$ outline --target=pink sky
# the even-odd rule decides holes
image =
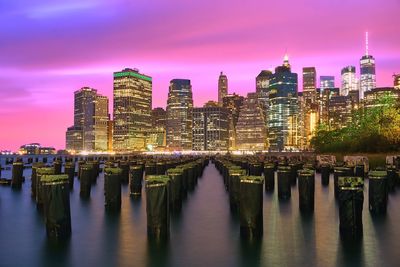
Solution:
[[[165,107],[169,81],[175,78],[191,79],[195,105],[199,106],[209,100],[217,100],[217,81],[220,70],[228,75],[230,92],[244,94],[255,90],[255,76],[263,69],[271,69],[281,64],[284,53],[288,52],[293,70],[301,75],[301,67],[312,66],[317,67],[317,75],[335,75],[339,87],[341,67],[355,64],[359,73],[359,59],[364,53],[364,34],[368,29],[370,38],[370,53],[376,58],[378,86],[392,86],[392,74],[400,71],[400,39],[397,19],[400,9],[400,2],[396,0],[370,0],[242,1],[233,0],[211,1],[157,0],[113,1],[97,0],[41,1],[17,0],[0,3],[0,88],[0,149],[16,150],[22,144],[36,142],[61,149],[65,147],[65,129],[73,124],[73,92],[84,86],[96,88],[102,94],[109,96],[112,104],[112,72],[128,67],[139,68],[141,72],[153,77],[153,106]]]

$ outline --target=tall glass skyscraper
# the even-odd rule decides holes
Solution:
[[[320,90],[321,94],[323,93],[324,89],[331,88],[335,88],[335,77],[333,76],[320,76]]]
[[[221,72],[218,81],[218,102],[222,107],[223,102],[223,98],[228,94],[228,80],[226,75]]]
[[[365,92],[369,91],[376,87],[375,61],[374,57],[371,55],[369,55],[368,46],[368,31],[366,34],[366,52],[364,56],[360,59],[360,91],[359,95],[360,99],[363,99],[364,97]]]
[[[357,78],[356,77],[356,68],[353,66],[347,66],[341,70],[341,78],[342,78],[340,95],[345,96],[349,95],[349,91],[359,91],[359,82]]]
[[[193,107],[192,88],[190,80],[182,79],[173,79],[170,83],[167,104],[167,112],[166,131],[167,147],[171,150],[192,150],[192,129]]]
[[[151,128],[152,88],[152,77],[139,73],[139,70],[127,68],[119,72],[114,72],[114,104],[113,108],[114,112],[114,126],[113,145],[114,151],[119,151],[117,152],[141,151],[145,150],[147,134]]]
[[[279,150],[290,149],[298,147],[300,138],[299,133],[298,95],[298,76],[296,73],[292,73],[288,58],[289,57],[285,56],[283,65],[276,67],[275,72],[272,76],[268,90],[269,98],[268,127],[268,136],[270,149],[275,150]]]

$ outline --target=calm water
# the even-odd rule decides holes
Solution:
[[[333,176],[328,189],[321,186],[318,173],[316,177],[315,198],[315,214],[310,218],[304,218],[299,212],[297,187],[292,187],[292,199],[286,202],[278,202],[277,191],[264,195],[264,233],[262,241],[254,244],[241,241],[238,217],[230,212],[228,195],[224,188],[222,178],[213,165],[209,164],[206,168],[195,189],[184,202],[181,214],[171,217],[170,241],[165,245],[149,244],[147,238],[145,196],[140,199],[129,198],[128,186],[123,186],[122,192],[123,196],[121,213],[116,216],[110,216],[104,213],[103,174],[99,178],[97,184],[92,187],[90,201],[82,201],[79,196],[79,181],[75,180],[74,190],[71,195],[72,236],[70,241],[63,245],[54,245],[47,241],[44,224],[30,195],[30,178],[25,182],[22,191],[16,192],[9,187],[0,187],[0,266],[204,266],[389,266],[400,266],[400,192],[390,195],[387,217],[375,218],[370,215],[367,205],[368,201],[367,183],[365,187],[363,219],[364,231],[363,241],[358,245],[346,246],[340,241],[338,233],[338,207],[334,199],[333,184]],[[11,177],[10,171],[3,171],[3,177]],[[30,168],[24,171],[25,177],[30,177]]]

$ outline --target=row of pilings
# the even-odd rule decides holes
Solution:
[[[388,166],[365,172],[365,166],[361,165],[350,166],[340,162],[333,164],[324,164],[317,167],[316,161],[282,158],[267,158],[262,161],[257,157],[221,156],[211,158],[222,176],[225,187],[228,192],[231,210],[238,213],[240,220],[240,232],[242,237],[248,239],[261,239],[263,232],[263,192],[273,192],[277,186],[278,200],[283,201],[290,199],[292,187],[297,185],[298,191],[298,203],[300,212],[304,215],[312,215],[314,211],[315,185],[315,171],[321,172],[320,182],[323,187],[328,187],[333,176],[334,195],[339,207],[339,232],[342,240],[360,240],[362,236],[362,217],[364,198],[364,179],[368,177],[368,207],[372,215],[379,216],[385,216],[387,207],[389,193],[395,191],[396,187],[400,185],[399,170],[394,166]]]
[[[104,206],[107,213],[118,213],[121,209],[121,186],[129,186],[130,197],[141,198],[143,184],[145,184],[148,234],[150,238],[158,240],[166,240],[169,236],[170,212],[181,212],[182,203],[195,188],[202,173],[209,160],[203,157],[187,156],[184,157],[135,157],[110,161],[104,161],[92,159],[75,161],[71,158],[64,161],[57,159],[51,164],[46,164],[42,162],[36,162],[32,164],[31,181],[31,195],[36,204],[37,210],[43,217],[46,227],[47,237],[52,240],[59,241],[68,239],[71,234],[70,190],[74,189],[74,181],[76,177],[80,183],[79,193],[82,200],[90,199],[91,189],[97,182],[99,175],[104,171]],[[18,160],[12,163],[11,179],[5,179],[13,190],[22,190],[25,179],[23,175],[24,164]]]

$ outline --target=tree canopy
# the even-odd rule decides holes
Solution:
[[[317,152],[385,152],[400,151],[400,105],[393,96],[387,94],[376,100],[375,104],[368,107],[365,107],[353,112],[351,123],[340,129],[336,129],[330,130],[326,124],[319,125],[315,135],[311,140],[311,144]]]

